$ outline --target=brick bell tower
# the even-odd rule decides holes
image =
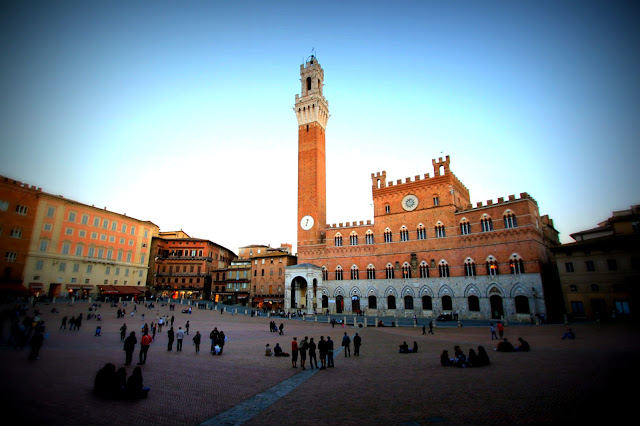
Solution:
[[[296,94],[294,109],[298,123],[298,236],[297,240],[299,253],[304,251],[304,246],[312,246],[324,243],[326,220],[326,176],[325,153],[325,131],[329,116],[328,103],[323,95],[324,72],[314,55],[311,55],[305,64],[300,65],[301,95]]]

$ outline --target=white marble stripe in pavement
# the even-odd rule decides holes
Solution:
[[[318,369],[307,369],[278,384],[267,390],[254,396],[234,407],[220,414],[201,423],[200,426],[229,425],[242,425],[255,417],[261,412],[272,405],[292,391],[319,371]],[[344,347],[340,346],[334,350],[334,360]]]

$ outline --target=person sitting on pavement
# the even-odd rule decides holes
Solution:
[[[274,350],[274,356],[279,357],[288,357],[289,355],[289,354],[283,351],[278,342],[276,345],[273,350]]]
[[[474,366],[486,366],[490,365],[490,361],[487,353],[483,346],[479,346],[477,354],[478,354],[478,360]]]
[[[510,342],[508,342],[507,338],[503,338],[503,341],[498,344],[495,350],[499,352],[515,352],[515,348],[513,346]]]
[[[479,358],[477,354],[474,349],[470,349],[469,352],[468,361],[471,367],[474,367],[479,366],[480,363]]]
[[[141,366],[136,366],[132,374],[127,381],[125,387],[125,394],[126,398],[131,399],[146,398],[151,388],[143,387],[142,381]]]
[[[417,353],[418,351],[418,346],[416,341],[414,341],[413,348],[408,350],[411,353]]]
[[[454,366],[462,368],[465,367],[469,367],[470,365],[465,354],[464,353],[461,349],[457,344],[454,348],[454,357],[455,355],[454,362]]]
[[[267,343],[266,345],[265,356],[272,356],[272,351],[270,345]]]
[[[531,350],[530,346],[527,341],[526,341],[520,337],[519,336],[518,340],[520,343],[520,344],[516,350],[517,351],[523,352],[527,352]]]
[[[453,360],[450,358],[447,350],[443,350],[442,355],[441,353],[440,361],[442,366],[452,366],[453,364]]]
[[[399,353],[401,353],[406,354],[404,353],[409,353],[409,348],[406,342],[406,341],[401,345],[399,345]]]
[[[575,333],[571,330],[573,329],[569,328],[568,331],[563,334],[562,339],[575,339]]]

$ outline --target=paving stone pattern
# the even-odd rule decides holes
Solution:
[[[39,305],[49,333],[38,361],[27,361],[28,348],[18,350],[6,346],[7,324],[3,324],[0,370],[3,384],[0,397],[6,413],[18,413],[21,424],[74,425],[195,425],[199,424],[294,425],[338,424],[342,425],[385,424],[427,425],[432,424],[547,424],[591,420],[606,414],[610,419],[612,407],[619,419],[630,409],[633,392],[624,392],[640,350],[639,332],[632,325],[615,323],[571,325],[579,337],[575,340],[560,340],[565,325],[509,326],[505,334],[514,344],[521,335],[534,348],[528,353],[496,353],[487,327],[437,328],[434,335],[423,336],[421,328],[361,328],[333,326],[322,322],[275,319],[277,324],[284,323],[284,337],[268,331],[269,318],[194,309],[192,315],[182,314],[180,304],[170,313],[166,307],[159,308],[161,314],[175,315],[174,330],[190,321],[191,327],[182,352],[167,351],[166,327],[156,336],[143,369],[144,385],[152,388],[147,399],[132,401],[103,400],[92,394],[94,374],[108,361],[121,368],[125,361],[118,330],[124,321],[140,340],[142,324],[155,320],[156,309],[139,308],[136,316],[116,319],[116,309],[102,305],[102,336],[95,337],[96,320],[84,320],[80,331],[58,330],[62,316],[88,312],[86,302],[72,305],[56,304],[61,313],[50,313],[52,305]],[[307,371],[291,368],[291,358],[264,357],[264,345],[278,343],[289,353],[292,338],[331,336],[338,348],[345,330],[352,336],[358,331],[363,341],[360,358],[336,353],[334,369]],[[493,364],[488,367],[463,369],[440,367],[439,356],[444,348],[452,354],[454,345],[461,345],[465,352],[484,344]],[[229,337],[222,356],[210,356],[208,335],[215,326]],[[398,345],[418,341],[418,354],[398,354]],[[200,354],[195,354],[191,339],[198,329],[203,336]],[[139,353],[139,344],[134,355],[134,365],[126,368],[131,374]],[[142,311],[147,315],[144,323],[140,317]]]

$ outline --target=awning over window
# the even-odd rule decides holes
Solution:
[[[132,286],[116,286],[118,287],[114,287],[118,292],[118,294],[125,295],[137,295],[141,293],[136,287]]]
[[[0,284],[0,292],[5,293],[27,293],[30,291],[21,284],[15,283],[9,283],[7,284]]]
[[[118,292],[118,290],[112,286],[108,285],[99,285],[98,288],[106,294],[117,294]]]
[[[84,284],[81,286],[83,290],[91,290],[95,289],[95,286],[93,285]]]

